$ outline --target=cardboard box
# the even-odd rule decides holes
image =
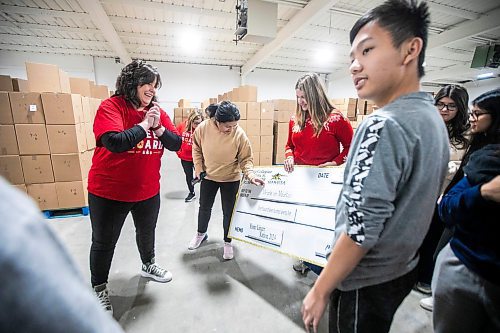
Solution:
[[[263,152],[272,152],[273,150],[274,143],[274,139],[273,135],[263,135],[261,136],[260,137],[260,151]]]
[[[59,208],[75,208],[88,206],[87,180],[82,181],[64,182],[55,182],[58,204],[59,202]]]
[[[190,101],[186,99],[180,99],[178,102],[178,107],[183,108],[189,108],[190,106]]]
[[[34,199],[37,203],[41,211],[42,210],[51,210],[59,208],[55,183],[46,183],[42,184],[31,184],[27,185],[27,189],[28,195]]]
[[[71,93],[70,81],[68,75],[63,71],[59,69],[57,65],[33,63],[26,62],[26,68],[29,90],[31,92],[48,92]]]
[[[246,134],[249,136],[260,136],[260,130],[261,132],[260,125],[260,120],[256,119],[247,119],[246,130]]]
[[[289,123],[281,123],[275,122],[274,125],[274,132],[275,136],[279,138],[283,138],[287,139],[288,138],[289,130]]]
[[[296,100],[278,99],[270,101],[273,103],[275,112],[276,111],[281,111],[294,112],[296,108]]]
[[[239,94],[239,100],[243,102],[257,102],[257,88],[256,86],[244,85],[245,86],[240,86],[238,90]]]
[[[96,147],[96,143],[95,136],[93,130],[93,124],[89,123],[86,123],[82,124],[84,127],[85,136],[86,140],[86,146],[88,150],[94,149]]]
[[[10,92],[9,95],[10,102],[13,119],[15,124],[44,124],[45,120],[44,111],[40,93],[34,93]]]
[[[239,120],[238,122],[238,126],[242,128],[245,133],[247,132],[247,120],[243,119],[245,120]]]
[[[273,125],[274,123],[272,119],[261,119],[260,122],[260,135],[273,135]]]
[[[0,91],[4,91],[9,92],[14,91],[13,89],[12,80],[10,76],[8,75],[0,75]]]
[[[177,126],[183,122],[183,118],[181,117],[175,117],[174,120],[174,125]]]
[[[275,109],[274,114],[274,120],[278,122],[284,123],[288,123],[289,122],[294,111],[288,111],[282,110],[276,111]]]
[[[261,152],[259,153],[259,157],[260,165],[263,166],[269,166],[273,164],[272,157],[273,159],[272,152],[273,151],[269,151],[265,152]]]
[[[9,124],[13,124],[13,118],[11,109],[10,100],[8,92],[0,92],[0,124],[8,125]]]
[[[260,119],[264,119],[273,120],[274,114],[274,107],[273,103],[267,102],[261,102],[260,105]]]
[[[27,193],[27,188],[25,184],[19,184],[15,185],[12,185],[12,186],[25,193],[26,195]]]
[[[91,121],[93,124],[98,108],[99,108],[102,101],[100,99],[94,98],[93,97],[89,99],[91,116]]]
[[[250,144],[252,148],[252,151],[255,155],[255,153],[260,151],[260,136],[254,135],[249,135],[248,138],[250,142]]]
[[[174,108],[174,118],[182,118],[183,116],[183,108],[181,108],[177,107],[179,108]]]
[[[240,119],[244,119],[243,120],[247,119],[247,103],[243,102],[233,102],[236,106],[238,109],[240,113]]]
[[[75,125],[47,125],[47,132],[50,151],[53,154],[75,153],[87,150],[87,140],[85,130],[85,125],[80,123]]]
[[[12,78],[13,91],[16,92],[29,92],[29,88],[28,81],[23,79],[16,78]]]
[[[84,153],[75,153],[71,154],[51,154],[54,174],[54,178],[56,182],[75,181],[80,181],[88,177],[90,166],[90,161],[88,161],[88,155]]]
[[[366,105],[368,101],[364,99],[360,99],[358,98],[356,109],[357,110],[356,113],[358,115],[365,115],[366,109]]]
[[[18,146],[16,134],[14,127],[14,125],[0,125],[0,155],[19,155],[19,151]]]
[[[286,146],[288,141],[286,138],[276,138],[275,136],[274,140],[274,144],[273,149],[276,154],[284,157],[285,153]]]
[[[88,123],[93,123],[92,112],[91,114],[90,107],[90,98],[85,96],[81,96],[82,112],[83,118],[83,122]]]
[[[247,105],[247,120],[254,119],[260,119],[261,115],[260,114],[260,103],[256,102],[248,102]]]
[[[97,98],[103,100],[109,98],[109,91],[107,86],[105,85],[99,85],[91,84],[91,97]]]
[[[241,101],[240,96],[239,90],[241,90],[237,87],[235,88],[233,88],[231,92],[232,100],[230,101],[235,102],[239,102]]]
[[[70,83],[71,93],[78,94],[82,96],[88,97],[92,97],[91,87],[90,82],[88,79],[82,78],[76,78],[70,77],[69,79]]]
[[[54,174],[50,155],[30,155],[28,156],[21,156],[21,162],[24,175],[25,182],[26,184],[43,183],[49,183],[54,182]]]
[[[182,113],[183,111],[182,116],[184,118],[188,118],[189,116],[189,115],[193,109],[194,108],[183,108],[182,111],[183,109]]]
[[[2,155],[0,158],[0,175],[4,177],[8,181],[12,184],[24,184],[24,178],[19,155]]]
[[[45,124],[15,124],[15,129],[19,150],[19,155],[45,155],[50,154],[46,128]]]
[[[284,154],[279,152],[277,152],[273,154],[273,164],[277,165],[280,164],[284,164]]]
[[[45,117],[46,124],[76,124],[84,122],[82,106],[82,100],[80,95],[76,94],[50,93],[42,93],[41,96]]]
[[[259,166],[260,164],[259,152],[252,152],[252,154],[253,162],[254,166]]]

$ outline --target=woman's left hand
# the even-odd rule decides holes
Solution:
[[[147,113],[154,119],[152,128],[153,127],[157,127],[160,123],[160,115],[161,113],[159,104],[155,102],[153,102],[153,106],[149,109]]]
[[[314,286],[308,293],[304,299],[301,310],[302,314],[303,323],[307,332],[312,332],[316,333],[318,328],[319,321],[323,315],[328,302],[328,297],[322,297],[317,291]]]
[[[250,180],[251,183],[258,186],[264,186],[265,184],[265,183],[262,179],[258,178],[252,178],[254,179]]]
[[[337,166],[337,163],[335,162],[327,162],[323,163],[317,166],[320,167],[335,166]]]

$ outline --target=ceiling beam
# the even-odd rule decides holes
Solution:
[[[433,2],[427,2],[429,8],[433,11],[439,12],[444,14],[462,18],[470,20],[474,20],[478,19],[481,15],[473,12],[471,11],[465,10],[458,8]]]
[[[22,45],[31,44],[43,46],[48,42],[51,42],[59,44],[62,43],[75,44],[74,46],[75,48],[82,47],[88,49],[106,49],[107,45],[105,41],[93,41],[77,39],[62,38],[56,37],[52,37],[25,35],[15,35],[0,33],[0,39],[5,43]],[[14,43],[12,42],[7,42],[9,37],[18,38],[19,40]]]
[[[83,9],[89,14],[92,20],[95,25],[102,33],[120,59],[123,64],[129,64],[132,60],[126,49],[122,43],[118,35],[109,18],[103,8],[99,0],[78,0],[78,2]]]
[[[15,28],[23,30],[28,29],[32,30],[47,31],[69,32],[73,33],[96,34],[101,34],[99,30],[93,28],[71,27],[67,27],[55,25],[40,24],[19,22],[3,21],[3,19],[0,23],[0,27],[4,27]]]
[[[94,56],[109,57],[113,57],[114,55],[112,52],[100,50],[85,50],[81,49],[62,48],[58,48],[38,46],[12,45],[8,44],[0,44],[0,50],[15,51],[27,52],[40,53],[61,54],[80,55]]]
[[[334,1],[332,0],[312,0],[302,9],[278,32],[276,38],[267,44],[248,60],[241,70],[242,80],[254,69],[268,58],[272,54],[278,50],[284,43],[294,36],[296,32],[316,19],[318,15],[323,14],[324,11],[333,5]]]
[[[477,35],[488,33],[488,32],[499,28],[498,21],[498,17],[500,17],[500,8],[498,8],[482,16],[478,19],[464,22],[455,26],[454,28],[447,30],[437,35],[432,35],[429,39],[427,49],[430,50],[434,48],[441,47],[460,40],[476,36]]]
[[[86,20],[91,19],[87,13],[71,12],[67,11],[46,9],[30,7],[15,6],[9,5],[0,5],[0,11],[8,14],[13,13],[24,15],[28,15],[38,17],[42,16],[44,17],[53,18],[57,17],[61,18],[65,18],[81,20]]]
[[[219,18],[235,20],[236,18],[236,13],[227,12],[209,9],[202,8],[198,8],[172,4],[156,2],[141,0],[102,0],[101,2],[105,4],[118,5],[126,5],[144,9],[150,9],[156,13],[159,12],[174,12],[190,14],[195,15],[205,16],[209,16]]]

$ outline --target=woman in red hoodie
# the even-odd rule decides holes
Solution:
[[[285,148],[285,154],[284,169],[288,172],[293,172],[295,165],[310,165],[322,167],[329,166],[335,166],[343,164],[346,160],[353,135],[353,130],[348,119],[336,108],[329,101],[322,83],[318,75],[314,73],[308,73],[298,79],[295,87],[297,103],[296,112],[289,122],[289,130],[288,141]],[[294,270],[305,274],[311,267],[315,273],[319,274],[321,267],[300,261],[293,265]]]
[[[181,160],[181,163],[184,171],[189,192],[188,196],[185,198],[185,202],[190,202],[196,197],[194,189],[194,185],[192,184],[193,178],[193,173],[194,167],[192,153],[192,136],[194,131],[197,127],[203,120],[203,113],[197,109],[193,109],[190,113],[186,122],[182,122],[177,128],[178,132],[181,133],[182,140],[182,144],[180,149],[177,154]]]

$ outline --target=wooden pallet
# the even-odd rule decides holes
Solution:
[[[84,207],[74,208],[64,209],[46,210],[42,211],[43,215],[48,219],[59,218],[64,218],[81,216],[85,216],[89,215],[89,208],[90,207],[86,206]]]

